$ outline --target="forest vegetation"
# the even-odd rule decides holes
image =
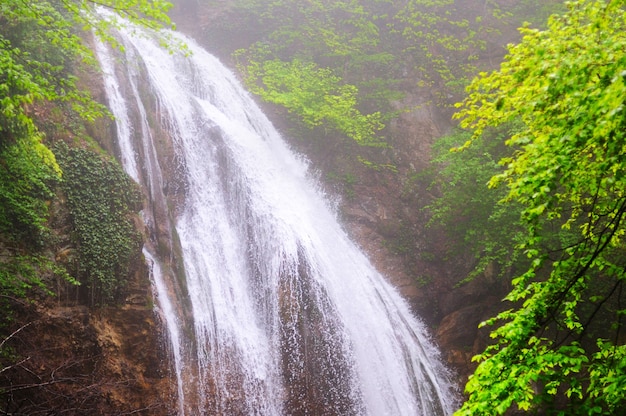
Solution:
[[[93,298],[108,299],[117,283],[103,281],[115,277],[113,269],[122,267],[123,260],[111,260],[105,266],[106,250],[129,250],[129,229],[116,222],[137,205],[134,197],[127,195],[131,186],[120,167],[100,150],[84,126],[108,114],[106,107],[92,98],[88,90],[80,87],[79,75],[86,77],[96,66],[95,57],[85,40],[89,30],[108,40],[113,40],[106,30],[119,23],[96,18],[89,4],[67,0],[30,2],[2,0],[0,4],[0,105],[0,150],[2,163],[0,167],[0,232],[3,255],[0,264],[0,284],[6,297],[24,293],[23,289],[44,284],[40,276],[61,273],[66,280],[89,287]],[[59,190],[67,197],[74,226],[73,245],[78,249],[81,276],[71,276],[47,259],[45,248],[53,243],[54,237],[48,225],[49,209]],[[170,23],[166,15],[167,3],[107,0],[97,4],[118,11],[133,22],[151,27]],[[112,201],[88,201],[99,193],[108,196]],[[61,146],[63,140],[76,147],[84,147],[84,152]],[[107,237],[119,239],[106,247],[101,244]],[[120,187],[110,193],[103,186]],[[94,193],[90,195],[77,195],[80,190]],[[111,227],[97,227],[97,223],[109,223]],[[102,212],[108,206],[115,215]],[[88,187],[78,182],[93,180]],[[121,253],[109,253],[113,257],[125,256]]]
[[[94,390],[80,355],[50,372],[48,368],[53,362],[38,363],[37,357],[23,356],[20,349],[46,341],[25,341],[18,339],[38,325],[34,320],[14,323],[14,317],[39,301],[55,299],[61,304],[75,304],[96,307],[117,303],[124,298],[131,265],[140,258],[142,241],[132,218],[140,208],[141,194],[112,156],[107,154],[92,137],[98,121],[102,127],[110,116],[105,106],[94,99],[87,86],[97,72],[96,60],[90,46],[94,33],[104,40],[113,41],[107,31],[120,22],[95,18],[93,5],[116,11],[134,23],[153,28],[172,25],[166,14],[169,4],[163,1],[121,0],[101,0],[97,2],[82,2],[70,0],[0,0],[0,334],[0,412],[4,414],[51,414],[63,406],[70,412],[93,405]],[[42,347],[41,356],[45,357],[51,346]],[[89,354],[90,344],[77,347]],[[72,369],[80,375],[69,377]],[[80,390],[90,386],[90,392]]]
[[[487,321],[493,342],[475,359],[478,367],[465,388],[466,399],[458,415],[502,414],[519,411],[546,414],[620,414],[626,411],[626,333],[622,327],[626,309],[624,248],[626,121],[626,2],[622,0],[573,0],[564,8],[560,1],[388,0],[351,1],[293,0],[234,0],[233,5],[240,26],[213,28],[225,36],[247,26],[251,40],[232,56],[250,92],[283,109],[302,129],[353,141],[366,148],[382,150],[393,145],[386,125],[406,109],[395,105],[410,90],[453,114],[460,125],[433,146],[431,186],[437,196],[427,207],[433,227],[440,227],[450,240],[448,257],[470,253],[474,263],[459,285],[491,268],[512,285],[502,313]],[[137,190],[112,157],[107,155],[90,135],[90,123],[107,116],[107,110],[80,85],[93,74],[95,61],[89,46],[92,32],[111,42],[106,30],[114,23],[93,18],[94,3],[119,12],[134,23],[154,28],[173,26],[166,14],[171,5],[161,0],[101,0],[92,3],[69,0],[0,0],[0,303],[5,326],[14,302],[34,297],[52,295],[71,294],[90,307],[115,302],[122,298],[130,264],[138,255],[141,239],[131,222],[141,200]],[[519,27],[520,36],[504,55],[495,38],[510,27]],[[0,341],[1,375],[18,361],[5,344],[11,333]],[[58,225],[64,209],[68,220]]]
[[[511,6],[508,2],[488,1],[479,7],[471,0],[406,1],[386,0],[357,2],[353,1],[326,2],[322,1],[269,1],[238,0],[236,11],[240,19],[258,23],[249,26],[265,28],[254,33],[255,42],[235,52],[235,59],[249,89],[264,100],[284,107],[307,127],[311,128],[323,124],[325,129],[334,130],[366,146],[385,146],[384,124],[394,118],[399,110],[393,108],[391,103],[401,99],[407,91],[420,90],[438,105],[449,106],[463,96],[465,84],[481,69],[485,69],[490,56],[500,57],[501,46],[491,40],[504,28],[521,24],[523,19],[541,21],[557,2],[520,1]]]
[[[522,41],[512,47],[498,71],[480,74],[469,86],[468,95],[458,106],[461,127],[469,130],[465,142],[459,144],[458,151],[475,146],[474,157],[490,159],[483,167],[492,171],[488,186],[495,190],[492,208],[476,205],[480,209],[488,209],[470,228],[497,226],[501,236],[484,235],[485,240],[493,243],[484,251],[512,280],[512,291],[505,297],[511,307],[484,324],[495,325],[491,335],[495,342],[476,358],[479,365],[466,387],[469,397],[458,414],[501,414],[509,408],[553,414],[621,414],[626,409],[624,307],[624,185],[626,62],[626,17],[624,1],[570,1],[564,14],[551,16],[546,30],[522,28]],[[450,162],[449,172],[466,168],[460,158]],[[509,238],[513,243],[503,244],[502,237]]]

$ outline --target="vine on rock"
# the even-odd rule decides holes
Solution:
[[[78,248],[77,277],[83,285],[83,292],[91,305],[104,304],[118,300],[123,295],[132,259],[139,255],[141,244],[141,237],[136,230],[131,217],[140,207],[141,196],[137,187],[117,163],[92,151],[80,148],[71,148],[63,144],[56,149],[57,156],[64,173],[63,186],[74,227],[74,242]]]

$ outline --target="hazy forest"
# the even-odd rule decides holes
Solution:
[[[495,315],[479,324],[491,341],[472,359],[470,379],[458,381],[462,397],[455,415],[547,414],[562,415],[618,415],[626,413],[626,240],[626,66],[626,0],[611,0],[239,0],[0,0],[0,414],[123,414],[104,405],[112,390],[95,379],[101,364],[71,359],[73,352],[43,351],[50,342],[40,312],[51,308],[80,306],[85,322],[67,318],[67,325],[85,326],[92,314],[107,319],[127,309],[128,300],[146,280],[142,257],[141,192],[115,159],[111,114],[104,103],[97,59],[93,53],[94,36],[123,49],[109,32],[125,22],[99,19],[93,10],[97,5],[118,13],[134,25],[156,30],[183,27],[212,39],[218,55],[234,70],[247,89],[292,133],[310,142],[302,147],[315,150],[331,143],[347,166],[403,184],[400,197],[412,204],[426,231],[412,234],[413,224],[400,226],[385,247],[410,263],[428,256],[459,270],[452,287],[460,287],[488,273],[507,291],[493,308]],[[445,121],[446,131],[432,142],[422,163],[405,160],[402,168],[394,152],[398,120],[418,106],[433,108]],[[355,183],[366,180],[348,170],[321,176],[346,201],[359,197]],[[437,276],[415,276],[415,284],[426,290],[437,285]],[[72,338],[74,353],[97,348]],[[165,36],[163,48],[183,49],[187,46]],[[61,365],[46,361],[59,354],[67,358]],[[151,316],[150,300],[136,308]],[[152,414],[149,406],[141,403],[143,414]],[[434,234],[438,240],[418,241]]]

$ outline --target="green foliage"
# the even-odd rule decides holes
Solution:
[[[501,46],[494,42],[502,32],[512,27],[516,29],[522,22],[531,21],[542,25],[550,12],[560,7],[561,1],[557,0],[486,1],[480,3],[469,0],[410,0],[400,7],[391,24],[394,32],[400,35],[401,52],[398,57],[412,66],[411,71],[419,80],[419,85],[431,88],[436,103],[441,106],[448,106],[455,99],[460,99],[464,93],[464,89],[480,69],[485,67],[484,58],[499,54]]]
[[[520,23],[541,29],[545,29],[549,17],[554,14],[563,14],[566,10],[565,2],[559,1],[517,0],[514,4],[500,10],[499,13],[503,19],[516,21],[519,27]]]
[[[515,248],[527,257],[530,266],[513,280],[513,289],[506,298],[515,306],[486,323],[499,325],[491,332],[495,342],[476,358],[479,365],[466,387],[468,400],[459,411],[459,415],[502,414],[511,407],[550,414],[584,415],[595,414],[614,415],[626,412],[626,390],[623,320],[626,311],[623,287],[626,277],[625,249],[626,175],[626,16],[624,0],[577,0],[568,4],[568,13],[550,18],[546,31],[522,28],[523,40],[509,49],[509,54],[499,70],[474,79],[458,114],[463,126],[474,132],[465,145],[470,147],[489,129],[514,120],[521,120],[522,126],[506,142],[516,150],[499,162],[506,168],[490,180],[491,186],[507,186],[505,201],[521,206],[521,222],[528,234]]]
[[[458,152],[458,147],[465,143],[471,135],[469,131],[458,130],[437,140],[433,147],[433,157],[430,167],[437,173],[429,186],[439,194],[426,208],[432,217],[427,225],[440,227],[447,233],[450,244],[450,255],[468,261],[468,257],[474,260],[473,268],[468,276],[468,280],[485,271],[486,267],[495,267],[497,275],[503,276],[522,266],[518,263],[521,259],[511,243],[523,239],[523,227],[519,222],[521,207],[517,205],[499,203],[506,195],[504,188],[489,188],[488,183],[491,177],[502,172],[503,168],[497,163],[503,156],[511,154],[511,149],[504,145],[505,138],[516,126],[507,126],[482,135],[467,149]]]
[[[246,69],[247,81],[251,91],[259,95],[266,101],[281,105],[291,112],[297,114],[307,127],[313,128],[323,124],[344,134],[362,145],[375,146],[385,145],[376,137],[376,132],[383,128],[379,112],[365,115],[356,110],[357,96],[357,88],[351,85],[340,85],[340,78],[336,76],[328,69],[320,68],[312,63],[304,63],[297,59],[287,63],[277,60],[267,60],[260,62],[250,62]]]
[[[91,121],[107,112],[105,107],[94,101],[87,91],[80,90],[77,75],[86,65],[96,64],[92,52],[83,40],[90,30],[111,41],[106,29],[121,23],[115,19],[107,20],[97,19],[93,12],[94,4],[116,12],[136,24],[155,28],[170,24],[165,12],[171,5],[161,0],[100,0],[96,2],[67,0],[0,0],[0,288],[4,296],[25,297],[27,288],[42,287],[44,276],[53,274],[72,281],[67,274],[41,253],[50,232],[47,225],[48,204],[54,197],[54,187],[61,177],[61,170],[35,123],[36,114],[43,109],[58,106],[78,114],[82,120]],[[95,278],[103,277],[96,272]]]
[[[468,76],[474,75],[476,70],[474,63],[486,46],[485,40],[480,35],[480,31],[487,31],[492,28],[476,14],[471,21],[458,10],[454,0],[411,0],[398,10],[393,22],[394,28],[401,36],[403,47],[402,54],[414,64],[422,84],[436,87],[436,93],[442,95],[450,93],[460,93],[468,81]]]
[[[58,265],[51,259],[42,254],[29,254],[23,251],[13,250],[8,257],[0,256],[0,329],[11,321],[11,311],[8,305],[11,301],[16,301],[27,299],[33,295],[34,290],[47,295],[52,294],[49,288],[49,283],[53,277],[67,282],[74,285],[79,285],[78,281],[71,277],[66,270]]]
[[[371,4],[353,1],[339,1],[329,2],[317,0],[309,1],[298,0],[294,1],[277,0],[269,1],[242,0],[237,3],[242,9],[260,19],[262,24],[269,29],[266,36],[273,51],[282,58],[293,56],[305,60],[318,60],[327,66],[344,67],[346,71],[354,71],[366,65],[386,64],[394,58],[391,54],[377,50],[380,39],[380,29],[377,23],[380,17],[370,8]],[[373,2],[373,4],[385,2]]]
[[[77,88],[77,78],[72,73],[76,64],[94,64],[93,54],[76,31],[77,26],[87,30],[92,29],[105,39],[112,39],[105,31],[117,22],[99,19],[94,16],[89,2],[76,2],[68,0],[48,1],[0,0],[0,97],[0,134],[0,141],[10,140],[13,136],[32,131],[33,122],[26,106],[38,101],[53,101],[68,102],[85,120],[93,120],[103,114],[105,108],[92,100],[88,93]],[[164,12],[170,5],[160,0],[102,0],[99,5],[113,9],[130,19],[134,23],[152,27],[160,23],[170,23]]]
[[[17,244],[28,247],[35,248],[42,247],[48,231],[46,223],[47,219],[47,201],[53,198],[52,186],[60,179],[60,173],[53,154],[42,144],[37,136],[21,138],[15,142],[0,147],[0,208],[0,234],[4,235],[10,244]]]
[[[86,93],[79,90],[76,85],[77,79],[69,73],[75,61],[80,62],[88,61],[91,55],[78,36],[72,32],[72,25],[53,4],[45,1],[38,1],[28,5],[21,1],[8,1],[3,0],[0,5],[0,19],[4,26],[0,35],[0,98],[3,109],[0,127],[10,138],[16,132],[31,129],[32,121],[24,105],[43,100],[71,102],[76,110],[87,119],[93,119],[102,114],[102,107],[92,101]]]
[[[51,233],[47,223],[48,217],[48,205],[55,196],[53,189],[60,179],[60,171],[51,151],[42,144],[38,135],[32,132],[24,131],[25,137],[13,137],[13,141],[0,144],[0,328],[8,323],[11,317],[10,302],[30,297],[38,290],[43,293],[50,293],[46,286],[52,277],[60,278],[73,284],[77,283],[65,270],[54,263],[44,252],[45,246],[51,242]]]
[[[32,59],[32,54],[25,50],[33,47],[33,40],[38,34],[30,31],[31,27],[20,20],[8,20],[20,2],[0,2],[0,295],[0,313],[3,317],[2,326],[11,315],[6,305],[9,300],[24,298],[32,288],[44,289],[44,279],[47,274],[60,274],[69,279],[68,275],[59,269],[40,252],[49,241],[50,231],[47,224],[49,203],[54,197],[54,188],[60,179],[61,173],[53,154],[42,142],[42,137],[26,110],[37,99],[42,100],[48,98],[54,87],[42,80],[42,71],[59,71],[58,62],[46,64]],[[48,44],[43,41],[39,51],[45,56]],[[47,53],[49,59],[62,59]],[[14,47],[11,42],[15,42],[19,47]]]
[[[88,294],[92,305],[116,301],[123,292],[129,272],[131,261],[139,252],[141,241],[132,221],[132,215],[140,206],[141,197],[137,187],[117,163],[92,151],[60,145],[57,152],[59,163],[64,172],[63,190],[67,196],[67,201],[74,228],[74,241],[78,249],[78,278]]]
[[[239,66],[247,75],[247,86],[266,99],[274,99],[279,105],[292,105],[287,108],[309,125],[322,125],[327,129],[337,131],[365,145],[381,145],[384,140],[376,135],[384,126],[385,115],[380,112],[381,107],[388,108],[390,99],[398,98],[400,94],[392,89],[397,83],[389,71],[395,59],[391,52],[380,49],[382,19],[370,4],[352,1],[327,2],[321,1],[290,1],[278,0],[267,2],[246,0],[238,2],[241,9],[252,16],[268,29],[263,38],[242,52],[238,52]],[[275,93],[286,94],[285,88],[292,95],[304,94],[295,100],[272,97]],[[293,77],[286,76],[289,70],[295,71]],[[363,105],[367,98],[369,107]],[[385,8],[376,3],[375,7]],[[364,111],[367,107],[375,110]]]
[[[70,103],[84,120],[93,120],[103,114],[104,107],[92,100],[88,92],[78,89],[76,76],[72,75],[77,69],[76,65],[95,63],[93,54],[75,28],[94,31],[105,39],[112,39],[105,31],[113,25],[119,24],[115,19],[107,20],[99,19],[93,14],[92,3],[83,1],[79,2],[68,0],[38,0],[34,1],[16,0],[0,0],[0,108],[0,142],[10,141],[17,137],[35,133],[30,107],[34,102],[53,101]],[[115,11],[130,19],[133,23],[151,27],[170,23],[164,12],[171,6],[161,0],[100,0],[97,4]]]
[[[236,54],[241,71],[247,74],[247,86],[265,99],[284,105],[307,124],[313,122],[334,130],[340,125],[339,131],[353,137],[371,133],[370,121],[365,122],[367,132],[361,132],[350,119],[357,113],[359,118],[376,117],[373,121],[381,126],[400,112],[396,102],[408,92],[416,92],[423,97],[432,96],[436,104],[446,106],[462,96],[464,88],[485,62],[485,56],[499,56],[503,51],[492,40],[501,29],[520,23],[522,19],[530,18],[541,9],[561,2],[557,0],[524,0],[512,14],[502,13],[500,2],[510,7],[510,2],[465,0],[413,0],[407,1],[385,0],[357,1],[287,0],[238,0],[235,14],[257,29],[251,36],[258,41]],[[326,89],[315,95],[329,81],[328,74],[333,74],[333,92],[340,88],[339,103],[332,103],[331,115],[314,116],[320,108],[329,109]],[[293,94],[298,92],[304,71],[307,88],[294,104]],[[293,70],[300,76],[287,77],[287,70]],[[287,94],[291,97],[275,97],[276,93],[280,95]]]

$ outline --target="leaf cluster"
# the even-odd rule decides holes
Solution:
[[[498,324],[491,334],[495,342],[476,358],[480,364],[465,388],[469,398],[457,414],[502,414],[511,407],[554,414],[622,414],[626,408],[626,380],[618,370],[624,367],[624,337],[622,322],[625,312],[623,287],[626,276],[624,232],[626,149],[626,13],[624,0],[578,0],[569,3],[567,14],[551,16],[546,30],[522,28],[522,42],[510,47],[508,56],[498,71],[482,74],[472,82],[458,115],[463,125],[474,133],[464,146],[470,147],[491,129],[513,121],[521,121],[522,127],[511,135],[506,142],[514,151],[500,160],[505,169],[490,180],[490,186],[506,186],[505,204],[520,205],[520,223],[525,227],[525,237],[515,248],[528,259],[528,267],[513,280],[513,289],[506,299],[514,306],[485,324]]]
[[[331,70],[317,67],[314,63],[306,63],[296,59],[288,63],[278,60],[268,60],[252,63],[245,69],[251,92],[256,93],[266,101],[281,105],[290,112],[297,114],[306,127],[313,128],[322,125],[335,129],[360,144],[370,146],[380,146],[384,145],[375,134],[383,128],[380,113],[363,114],[356,108],[357,100],[357,88],[352,85],[341,84],[340,78],[334,75]]]
[[[46,222],[48,210],[47,202],[54,197],[53,188],[61,176],[53,154],[42,144],[37,136],[22,138],[11,144],[6,144],[0,148],[0,207],[0,234],[4,235],[9,243],[34,248],[42,248],[48,233]]]

